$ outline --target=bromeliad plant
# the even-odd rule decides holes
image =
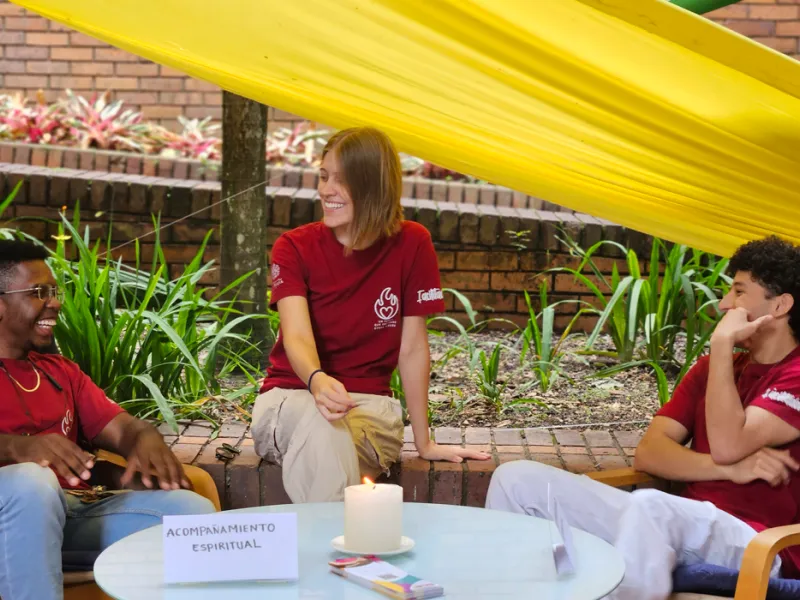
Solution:
[[[330,132],[326,130],[316,130],[315,127],[300,123],[293,128],[281,128],[267,138],[267,162],[271,164],[286,164],[294,166],[318,166],[321,154]]]
[[[139,245],[135,247],[136,266],[132,269],[104,253],[100,242],[90,243],[88,229],[81,237],[77,209],[72,223],[63,216],[56,249],[52,254],[51,263],[59,285],[64,291],[61,316],[55,329],[56,340],[61,352],[76,363],[111,397],[137,416],[163,419],[177,430],[177,417],[202,418],[214,423],[213,415],[205,408],[209,398],[221,395],[220,380],[233,372],[244,373],[252,386],[256,385],[257,367],[248,363],[243,357],[253,346],[246,335],[238,332],[241,326],[264,316],[243,315],[232,308],[232,303],[221,299],[252,275],[247,273],[210,299],[204,299],[200,280],[213,266],[213,262],[203,264],[207,235],[193,260],[178,277],[170,278],[166,260],[156,232],[153,258],[148,270],[143,270]],[[159,220],[154,219],[157,233]]]
[[[94,148],[105,150],[117,150],[149,153],[154,150],[155,144],[149,137],[155,127],[143,121],[142,114],[129,109],[125,109],[121,100],[108,102],[108,93],[95,95],[89,100],[67,89],[67,98],[55,106],[60,109],[59,114],[63,114],[63,122],[69,129],[70,135],[81,149]]]
[[[188,157],[208,161],[221,161],[221,153],[222,141],[220,136],[221,124],[213,123],[210,116],[203,119],[188,119],[179,115],[178,121],[182,129],[181,133],[174,133],[162,127],[154,136],[164,148],[158,154],[167,157]]]
[[[10,95],[0,95],[0,140],[19,141],[29,143],[58,144],[68,143],[72,136],[68,126],[64,121],[62,107],[57,104],[47,105],[41,92],[37,96],[36,101],[31,101],[20,94]]]
[[[0,139],[35,144],[47,144],[159,155],[168,158],[187,158],[205,161],[221,161],[222,143],[219,133],[220,125],[211,122],[211,118],[189,119],[178,116],[181,131],[174,132],[156,123],[145,121],[141,113],[124,107],[122,101],[110,101],[109,92],[93,95],[88,99],[66,90],[66,97],[48,105],[40,91],[34,101],[21,95],[0,95]],[[268,134],[265,151],[268,164],[310,167],[319,165],[321,152],[331,131],[316,129],[316,125],[301,122],[292,128],[284,127]],[[475,178],[439,167],[421,159],[403,154],[401,158],[404,173],[439,179],[462,179],[477,182]]]

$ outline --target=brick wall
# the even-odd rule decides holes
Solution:
[[[219,162],[184,159],[167,159],[157,156],[120,152],[7,142],[0,142],[0,162],[56,168],[62,167],[92,171],[207,181],[217,181],[221,166]],[[471,184],[460,181],[432,180],[427,178],[406,176],[403,180],[403,197],[448,202],[461,202],[568,212],[574,211],[506,187],[489,184]],[[266,165],[266,180],[270,185],[316,189],[318,181],[318,169]]]
[[[542,270],[552,267],[578,264],[555,237],[561,227],[586,247],[602,239],[612,239],[636,249],[640,256],[649,256],[650,237],[587,215],[500,206],[404,199],[406,218],[420,222],[431,232],[438,254],[443,286],[463,291],[483,317],[503,318],[522,325],[528,318],[523,293],[527,289],[536,298]],[[165,255],[174,276],[195,254],[198,243],[210,228],[215,231],[206,252],[205,260],[219,259],[220,183],[69,169],[59,169],[0,163],[0,199],[20,181],[24,182],[21,192],[3,219],[16,219],[10,226],[19,227],[46,241],[56,232],[60,208],[66,206],[69,215],[80,202],[82,224],[90,226],[94,240],[110,234],[113,246],[152,232],[151,212],[161,212],[163,225],[192,213],[197,213],[160,233]],[[270,187],[267,191],[270,224],[268,248],[282,232],[321,217],[315,190],[295,187]],[[570,298],[593,300],[588,291],[565,274],[548,274],[551,301]],[[573,305],[565,304],[558,308],[557,325],[565,326],[576,311]],[[609,274],[615,261],[622,272],[627,272],[623,261],[608,255],[599,259],[600,267]],[[153,237],[141,239],[141,254],[144,262],[153,258]],[[113,253],[128,262],[134,259],[134,246],[130,244]],[[465,314],[448,293],[448,310],[463,320]],[[211,271],[205,283],[216,286],[218,272]],[[587,317],[577,329],[589,328],[594,320]]]
[[[108,90],[134,108],[142,111],[146,118],[172,127],[176,126],[179,114],[194,118],[211,117],[221,119],[221,91],[217,86],[193,79],[178,71],[151,62],[110,46],[29,12],[5,0],[0,0],[0,93],[23,92],[32,98],[40,88],[48,102],[62,96],[66,87],[88,97],[94,92]],[[270,108],[270,130],[302,121],[298,117]]]
[[[88,95],[97,90],[109,90],[151,119],[173,126],[178,115],[184,114],[189,117],[221,117],[221,93],[217,87],[188,77],[172,69],[154,64],[106,45],[28,12],[4,0],[0,0],[0,93],[22,91],[31,96],[41,89],[48,100],[53,100],[67,88]],[[752,0],[727,7],[710,14],[710,18],[779,51],[796,57],[800,51],[800,0]],[[300,119],[285,112],[270,109],[269,122],[271,128],[290,125]]]

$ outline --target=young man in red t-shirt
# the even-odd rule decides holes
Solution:
[[[271,363],[253,411],[252,430],[256,451],[269,461],[282,465],[283,485],[293,503],[343,500],[345,487],[359,483],[363,475],[373,479],[399,459],[403,441],[402,409],[389,388],[394,368],[400,371],[416,447],[421,457],[430,460],[488,459],[490,455],[457,447],[439,446],[430,439],[427,414],[430,359],[425,316],[445,310],[436,256],[429,232],[420,224],[404,221],[401,203],[402,174],[399,157],[388,136],[370,127],[342,130],[329,140],[323,152],[319,189],[324,219],[282,234],[272,248],[272,304],[281,315],[280,333],[269,359]]]
[[[738,569],[746,546],[762,529],[797,523],[800,518],[800,348],[800,249],[773,237],[741,245],[730,261],[729,270],[735,277],[730,291],[719,304],[725,314],[711,338],[710,355],[701,357],[674,391],[672,399],[657,413],[636,451],[635,468],[670,480],[688,482],[681,497],[649,489],[627,493],[588,479],[529,461],[508,462],[496,471],[488,492],[487,507],[549,518],[547,499],[548,483],[571,524],[614,544],[624,557],[627,571],[621,585],[608,597],[644,600],[664,600],[671,593],[672,573],[676,565],[703,563]],[[776,559],[771,574],[800,578],[800,551],[791,548]]]
[[[154,427],[129,415],[109,398],[72,362],[59,355],[42,353],[53,344],[53,331],[60,309],[56,282],[45,261],[48,255],[44,248],[27,242],[2,240],[0,244],[0,466],[0,597],[7,600],[57,600],[63,597],[62,559],[65,568],[91,569],[96,556],[109,545],[134,532],[160,523],[162,515],[213,513],[214,507],[208,500],[188,490],[189,484],[179,463]],[[155,475],[162,490],[118,493],[92,502],[86,493],[95,458],[77,445],[79,432],[93,447],[118,453],[128,458],[128,468],[121,479],[126,486],[138,471],[146,487],[152,487]]]

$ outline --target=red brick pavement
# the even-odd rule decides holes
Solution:
[[[413,447],[410,429],[408,427],[401,462],[387,479],[403,486],[405,501],[483,506],[491,475],[498,465],[515,460],[533,460],[578,473],[614,469],[631,465],[635,448],[643,434],[641,430],[571,429],[541,429],[439,428],[432,433],[437,443],[458,445],[492,453],[491,461],[467,461],[463,463],[433,463],[419,458]],[[218,486],[224,508],[239,508],[290,502],[283,488],[280,467],[263,462],[255,453],[251,436],[245,424],[224,425],[216,438],[212,440],[210,426],[196,422],[180,424],[179,436],[163,424],[160,428],[167,442],[183,462],[193,464],[209,472]],[[216,449],[224,443],[239,448],[242,452],[231,461],[221,461],[215,457]]]

